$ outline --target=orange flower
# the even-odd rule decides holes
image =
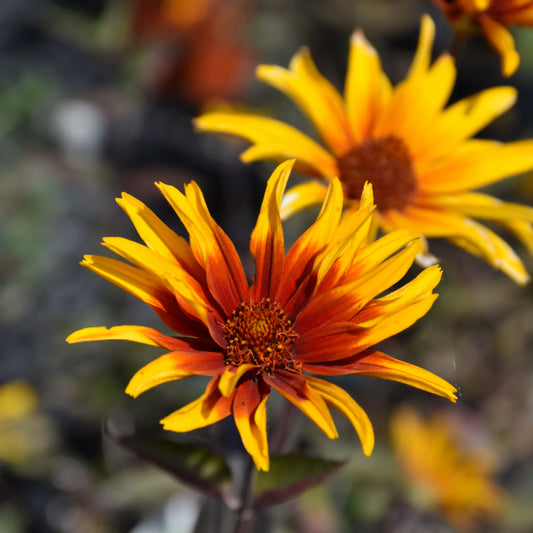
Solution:
[[[307,49],[301,50],[292,60],[289,69],[268,65],[258,66],[258,77],[288,95],[309,117],[323,141],[325,147],[287,124],[270,118],[230,111],[208,113],[196,119],[195,124],[199,130],[237,135],[253,143],[240,157],[245,162],[267,159],[282,160],[291,157],[297,160],[300,170],[323,178],[298,185],[288,191],[282,205],[282,216],[286,217],[313,204],[321,204],[326,193],[325,181],[337,175],[343,184],[347,201],[357,201],[366,180],[372,181],[378,211],[375,218],[383,231],[406,227],[426,237],[442,237],[484,259],[519,283],[526,283],[529,278],[522,263],[510,246],[490,229],[476,221],[474,217],[492,221],[511,231],[533,252],[533,208],[505,202],[488,195],[470,191],[533,168],[533,140],[505,143],[470,138],[513,104],[517,93],[512,87],[491,88],[444,108],[455,83],[456,71],[452,57],[445,54],[430,64],[435,25],[427,15],[422,20],[419,45],[407,77],[394,88],[381,68],[379,57],[360,31],[354,33],[351,40],[344,99],[328,80],[318,72]]]
[[[520,57],[514,46],[514,40],[507,27],[512,24],[527,26],[533,26],[533,0],[432,0],[443,12],[458,33],[471,33],[475,31],[481,31],[492,47],[497,51],[501,58],[502,73],[505,77],[512,75],[516,70],[520,62]]]
[[[285,255],[280,205],[292,165],[291,161],[280,164],[269,180],[250,245],[257,272],[250,286],[233,244],[210,215],[201,191],[195,182],[185,186],[185,195],[170,185],[156,184],[188,230],[191,244],[174,233],[141,202],[124,193],[118,202],[133,222],[146,246],[121,238],[104,238],[104,245],[132,264],[101,256],[86,256],[81,264],[147,303],[178,336],[170,336],[148,327],[128,326],[86,328],[69,335],[68,342],[122,339],[161,347],[171,351],[138,370],[125,391],[135,397],[159,384],[196,375],[211,377],[203,396],[161,420],[166,430],[185,432],[214,423],[232,414],[244,445],[260,470],[270,468],[266,430],[266,402],[272,387],[314,421],[330,439],[338,436],[328,406],[343,413],[353,424],[361,439],[364,453],[370,455],[374,441],[372,428],[365,412],[342,388],[307,373],[323,375],[358,374],[394,380],[455,400],[455,388],[432,373],[374,350],[371,346],[407,328],[428,311],[437,295],[432,292],[442,273],[437,265],[424,270],[410,283],[389,291],[407,272],[419,249],[411,231],[401,230],[366,245],[374,205],[370,185],[364,189],[359,207],[342,214],[343,200],[341,183],[336,179],[331,180],[326,198],[318,218]]]
[[[399,465],[404,473],[409,487],[408,493],[413,503],[427,510],[440,513],[459,531],[472,531],[480,521],[486,521],[495,517],[501,511],[505,498],[504,492],[490,479],[493,469],[492,465],[477,452],[481,450],[468,448],[458,439],[450,420],[443,414],[437,413],[427,420],[423,420],[412,408],[400,408],[391,419],[391,436]]]

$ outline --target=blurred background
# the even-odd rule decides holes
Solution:
[[[153,184],[159,180],[179,187],[193,178],[201,185],[213,215],[245,255],[271,164],[242,165],[237,158],[244,145],[193,131],[191,119],[213,104],[224,101],[278,117],[311,133],[310,126],[288,98],[253,79],[256,64],[272,62],[286,67],[299,46],[308,45],[320,70],[342,89],[350,33],[360,26],[381,56],[385,71],[395,83],[403,77],[415,51],[421,13],[429,12],[437,24],[435,55],[450,47],[452,33],[441,13],[425,0],[198,0],[162,17],[158,0],[1,0],[0,9],[0,318],[2,333],[0,364],[0,533],[36,532],[40,533],[193,532],[200,508],[198,495],[158,469],[145,464],[103,437],[102,424],[109,419],[158,431],[158,420],[198,396],[205,381],[164,385],[133,401],[123,391],[133,373],[161,352],[155,348],[127,343],[91,343],[68,346],[63,339],[72,331],[88,326],[134,324],[158,327],[158,320],[144,304],[78,265],[84,253],[100,253],[102,236],[135,237],[133,228],[114,200],[124,190],[142,200],[177,231],[183,231]],[[378,442],[371,458],[365,458],[353,429],[343,417],[336,418],[341,438],[331,442],[303,417],[293,447],[321,457],[349,461],[337,475],[297,500],[271,509],[263,524],[266,532],[454,532],[439,515],[419,508],[405,498],[404,480],[396,465],[389,437],[389,417],[400,403],[416,407],[422,414],[449,410],[469,443],[482,449],[493,466],[494,478],[510,496],[499,522],[484,527],[483,531],[518,533],[533,532],[533,287],[521,288],[473,257],[437,240],[432,247],[445,269],[439,299],[428,315],[408,331],[387,342],[383,351],[432,371],[456,385],[461,390],[458,405],[392,382],[352,377],[339,381],[370,415]],[[513,84],[520,92],[516,106],[480,135],[505,141],[533,137],[533,30],[512,28],[523,63],[511,80],[501,78],[498,57],[481,38],[470,40],[458,61],[458,79],[452,101],[494,85]],[[533,204],[532,174],[505,181],[492,189],[500,198]],[[533,262],[514,241],[530,272]],[[302,231],[295,221],[288,230]],[[275,412],[268,427],[276,425]]]

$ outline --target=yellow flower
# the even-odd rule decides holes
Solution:
[[[135,397],[157,385],[195,375],[211,377],[202,396],[162,420],[165,430],[184,432],[210,425],[232,414],[243,443],[259,469],[268,470],[269,462],[266,428],[266,402],[272,388],[294,404],[331,438],[338,437],[328,406],[339,411],[352,422],[361,440],[364,453],[370,455],[374,441],[372,428],[365,412],[342,388],[307,373],[323,375],[358,374],[394,380],[455,400],[455,388],[430,372],[387,356],[371,346],[409,326],[426,313],[437,296],[432,291],[442,275],[437,265],[424,270],[412,281],[383,295],[406,274],[418,251],[417,241],[409,231],[400,230],[370,244],[365,244],[374,207],[370,185],[364,189],[359,207],[342,214],[343,196],[340,181],[332,179],[319,217],[285,254],[280,205],[293,162],[282,163],[270,177],[250,245],[256,271],[251,285],[247,281],[242,264],[231,241],[211,217],[200,189],[195,182],[185,186],[185,195],[170,185],[156,184],[188,230],[190,243],[174,233],[146,206],[126,193],[117,201],[131,219],[146,246],[121,238],[104,238],[104,245],[132,264],[100,256],[86,256],[81,264],[148,304],[177,335],[168,335],[148,327],[128,326],[86,328],[69,335],[68,342],[122,339],[165,348],[170,351],[137,371],[125,391]]]
[[[195,125],[199,130],[226,133],[242,137],[253,143],[240,157],[245,162],[266,159],[281,160],[289,157],[297,159],[299,169],[323,178],[298,185],[288,191],[282,205],[282,217],[288,216],[312,204],[321,204],[326,193],[325,181],[338,175],[348,199],[357,201],[366,180],[372,181],[378,212],[376,218],[383,231],[406,227],[426,237],[442,237],[481,257],[519,283],[525,283],[529,279],[522,263],[510,246],[492,231],[472,218],[488,219],[509,229],[533,252],[533,208],[506,202],[471,190],[533,168],[533,140],[525,140],[503,144],[495,141],[471,139],[473,135],[510,107],[515,101],[516,91],[509,86],[489,89],[444,108],[453,88],[456,72],[452,58],[445,53],[430,66],[431,49],[434,37],[434,24],[428,16],[423,16],[417,51],[407,77],[394,88],[382,71],[379,56],[358,30],[352,35],[344,97],[318,72],[306,48],[295,55],[288,70],[275,66],[259,65],[258,77],[286,94],[295,101],[313,122],[327,149],[288,124],[265,117],[235,112],[212,112],[196,118]]]
[[[512,24],[527,26],[533,26],[533,0],[432,0],[443,12],[458,33],[471,33],[477,31],[481,31],[489,43],[500,55],[502,72],[505,77],[512,75],[518,67],[520,62],[520,57],[514,46],[514,40],[507,27]]]
[[[437,413],[427,420],[423,420],[413,409],[404,407],[397,410],[391,418],[391,437],[398,463],[405,476],[410,490],[408,494],[412,502],[425,510],[439,513],[459,531],[471,531],[481,522],[495,518],[502,509],[505,498],[504,491],[490,479],[494,467],[476,449],[467,447],[457,438],[450,420],[443,414]]]

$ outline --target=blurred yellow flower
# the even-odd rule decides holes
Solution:
[[[510,76],[516,71],[520,62],[520,57],[514,46],[514,40],[507,27],[513,24],[528,26],[533,26],[533,0],[432,0],[443,12],[458,33],[466,34],[481,31],[489,43],[500,55],[502,72],[503,76]]]
[[[487,219],[511,231],[533,252],[533,208],[506,202],[472,190],[533,169],[533,139],[506,143],[470,138],[512,106],[517,96],[513,87],[498,87],[485,90],[445,108],[455,82],[456,72],[453,59],[446,53],[430,65],[435,26],[429,16],[423,16],[418,47],[407,77],[394,88],[382,70],[379,56],[360,31],[354,33],[351,40],[344,99],[328,80],[319,73],[307,49],[303,49],[293,57],[288,70],[277,66],[263,65],[258,67],[257,77],[288,95],[310,118],[325,144],[325,148],[293,127],[274,119],[238,112],[211,112],[196,118],[195,123],[197,130],[225,133],[243,137],[254,144],[240,156],[244,162],[266,159],[281,160],[288,157],[295,158],[299,169],[322,178],[298,185],[288,191],[282,203],[282,216],[286,217],[310,205],[322,203],[326,193],[326,181],[337,175],[342,182],[347,200],[357,201],[366,180],[372,181],[377,209],[376,219],[383,231],[406,227],[426,237],[442,237],[482,258],[523,285],[529,278],[522,263],[513,250],[503,239],[473,218]]]
[[[37,395],[30,385],[22,381],[11,381],[0,386],[0,460],[13,464],[22,462],[30,455],[33,449],[32,443],[35,437],[25,429],[25,423],[36,411],[38,403]]]
[[[168,335],[148,327],[128,326],[86,328],[69,335],[68,342],[122,339],[165,348],[171,351],[150,363],[136,373],[125,391],[135,397],[157,385],[195,375],[210,376],[204,395],[161,420],[165,429],[182,433],[214,423],[232,414],[244,446],[259,469],[270,469],[266,427],[266,403],[272,388],[294,404],[331,438],[338,437],[329,407],[339,411],[351,421],[361,440],[364,453],[370,455],[374,442],[373,429],[365,412],[342,388],[306,373],[323,375],[360,374],[403,382],[455,401],[455,388],[444,380],[423,369],[392,358],[371,347],[408,327],[428,311],[437,295],[432,292],[442,275],[438,266],[427,268],[408,284],[389,290],[405,275],[419,250],[415,234],[401,229],[367,245],[366,241],[374,208],[371,186],[365,186],[359,207],[343,213],[343,190],[338,179],[331,179],[319,217],[285,254],[280,205],[293,162],[281,164],[270,177],[250,244],[256,272],[250,285],[232,242],[211,217],[201,191],[195,182],[185,186],[185,195],[170,185],[156,184],[189,232],[190,243],[176,234],[142,203],[126,193],[117,201],[131,219],[146,246],[123,238],[104,238],[104,245],[132,264],[100,256],[86,256],[82,265],[147,303],[178,336]]]
[[[391,437],[397,460],[408,486],[407,494],[413,504],[426,510],[440,514],[459,531],[472,531],[483,522],[493,520],[501,511],[506,497],[502,489],[490,479],[494,467],[478,449],[468,447],[458,438],[449,418],[442,413],[435,414],[427,420],[423,420],[414,409],[405,407],[397,410],[391,418]]]

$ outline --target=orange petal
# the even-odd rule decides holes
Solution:
[[[192,250],[198,261],[203,265],[206,270],[207,283],[211,293],[222,307],[226,314],[230,314],[242,301],[246,301],[249,297],[248,284],[238,255],[232,242],[211,217],[201,191],[196,183],[192,182],[185,186],[185,195],[173,187],[160,183],[156,184],[180,218],[189,233]]]
[[[501,61],[502,74],[506,77],[511,76],[518,68],[520,61],[520,57],[514,46],[514,40],[511,34],[507,28],[489,16],[481,14],[477,19],[484,34],[490,44],[500,55]]]
[[[234,391],[239,381],[244,375],[252,370],[257,369],[257,365],[249,363],[245,364],[241,364],[237,366],[230,365],[226,367],[220,376],[219,385],[219,389],[223,396],[229,397]]]
[[[273,297],[279,284],[283,269],[285,253],[283,231],[280,215],[280,206],[283,194],[294,162],[288,161],[278,166],[268,181],[257,222],[251,236],[250,249],[255,262],[256,270],[255,280],[250,292],[252,300],[258,301],[262,298]]]

